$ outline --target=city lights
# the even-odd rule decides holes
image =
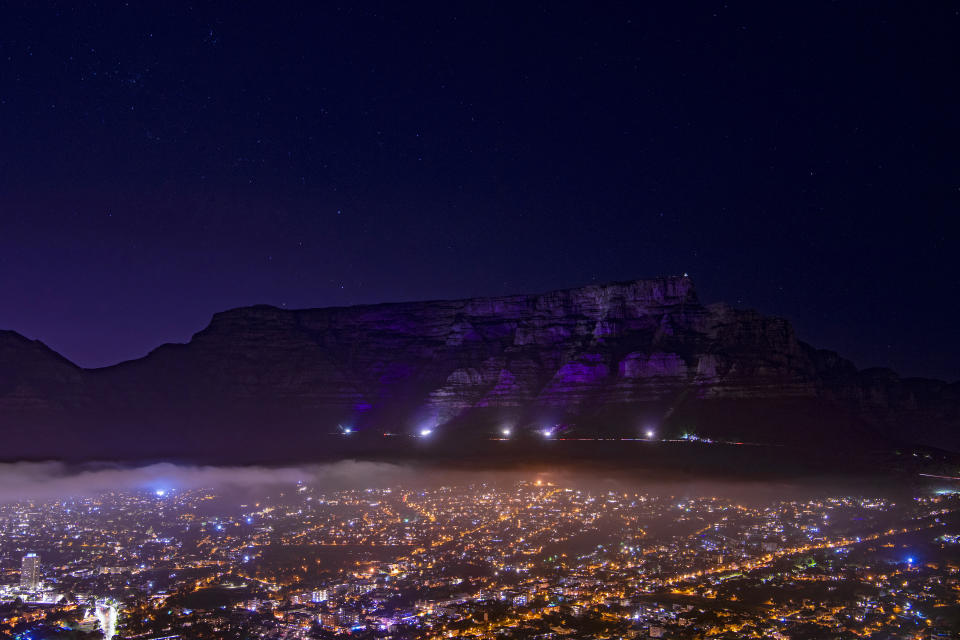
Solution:
[[[957,545],[960,495],[929,492],[906,501],[874,496],[846,495],[753,499],[698,494],[685,485],[654,492],[618,481],[606,486],[590,473],[581,481],[544,471],[526,479],[480,475],[477,482],[384,483],[366,482],[356,488],[336,489],[307,479],[277,486],[262,497],[237,503],[230,492],[177,488],[177,498],[158,505],[155,498],[170,488],[34,503],[0,504],[0,548],[19,565],[0,579],[0,637],[26,637],[23,614],[3,607],[19,597],[28,608],[74,616],[89,628],[115,632],[116,637],[165,637],[184,629],[200,640],[235,639],[223,629],[242,629],[242,638],[324,638],[348,633],[390,634],[398,640],[443,636],[454,622],[465,638],[503,637],[552,635],[559,626],[577,637],[742,637],[744,628],[757,637],[825,637],[842,627],[853,637],[871,637],[880,632],[906,637],[948,637],[935,604],[955,602],[956,571],[949,563],[921,562],[912,553],[891,564],[889,550],[921,538],[944,545]],[[225,593],[243,594],[210,608],[204,603]],[[765,602],[763,607],[727,605],[737,599]],[[80,603],[57,604],[67,591]],[[831,592],[840,581],[851,588]],[[431,428],[414,432],[424,438]]]

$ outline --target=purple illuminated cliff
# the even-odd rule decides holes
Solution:
[[[721,304],[701,305],[689,278],[673,277],[598,285],[534,295],[289,311],[261,305],[221,312],[187,344],[165,344],[141,359],[97,370],[82,370],[42,345],[12,332],[0,332],[0,411],[5,457],[92,457],[197,454],[293,450],[329,453],[339,447],[338,425],[348,425],[360,436],[414,433],[426,427],[448,441],[484,439],[508,425],[519,432],[557,423],[568,436],[633,435],[651,427],[663,438],[691,432],[705,437],[799,444],[904,441],[958,448],[958,383],[900,378],[888,370],[860,370],[834,353],[815,349],[797,339],[789,322]]]

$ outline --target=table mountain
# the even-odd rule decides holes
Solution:
[[[800,341],[788,321],[720,304],[703,305],[688,277],[667,277],[582,287],[541,294],[299,310],[254,306],[221,312],[186,344],[166,344],[143,358],[100,369],[81,369],[41,344],[11,332],[0,332],[0,424],[6,457],[101,458],[167,456],[255,460],[260,455],[336,455],[344,440],[339,427],[350,427],[357,442],[400,441],[425,429],[447,442],[485,440],[509,425],[516,435],[550,426],[562,437],[635,436],[653,428],[663,438],[691,434],[705,438],[807,445],[843,446],[903,441],[960,449],[960,384],[900,377],[886,369],[857,370],[848,360]]]

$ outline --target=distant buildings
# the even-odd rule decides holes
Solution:
[[[35,591],[39,588],[40,582],[40,557],[35,553],[28,553],[22,558],[20,584],[21,589],[28,591]]]

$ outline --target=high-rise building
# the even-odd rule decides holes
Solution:
[[[21,569],[20,585],[22,589],[30,591],[36,590],[40,584],[40,558],[38,554],[34,553],[28,553],[22,558]]]

